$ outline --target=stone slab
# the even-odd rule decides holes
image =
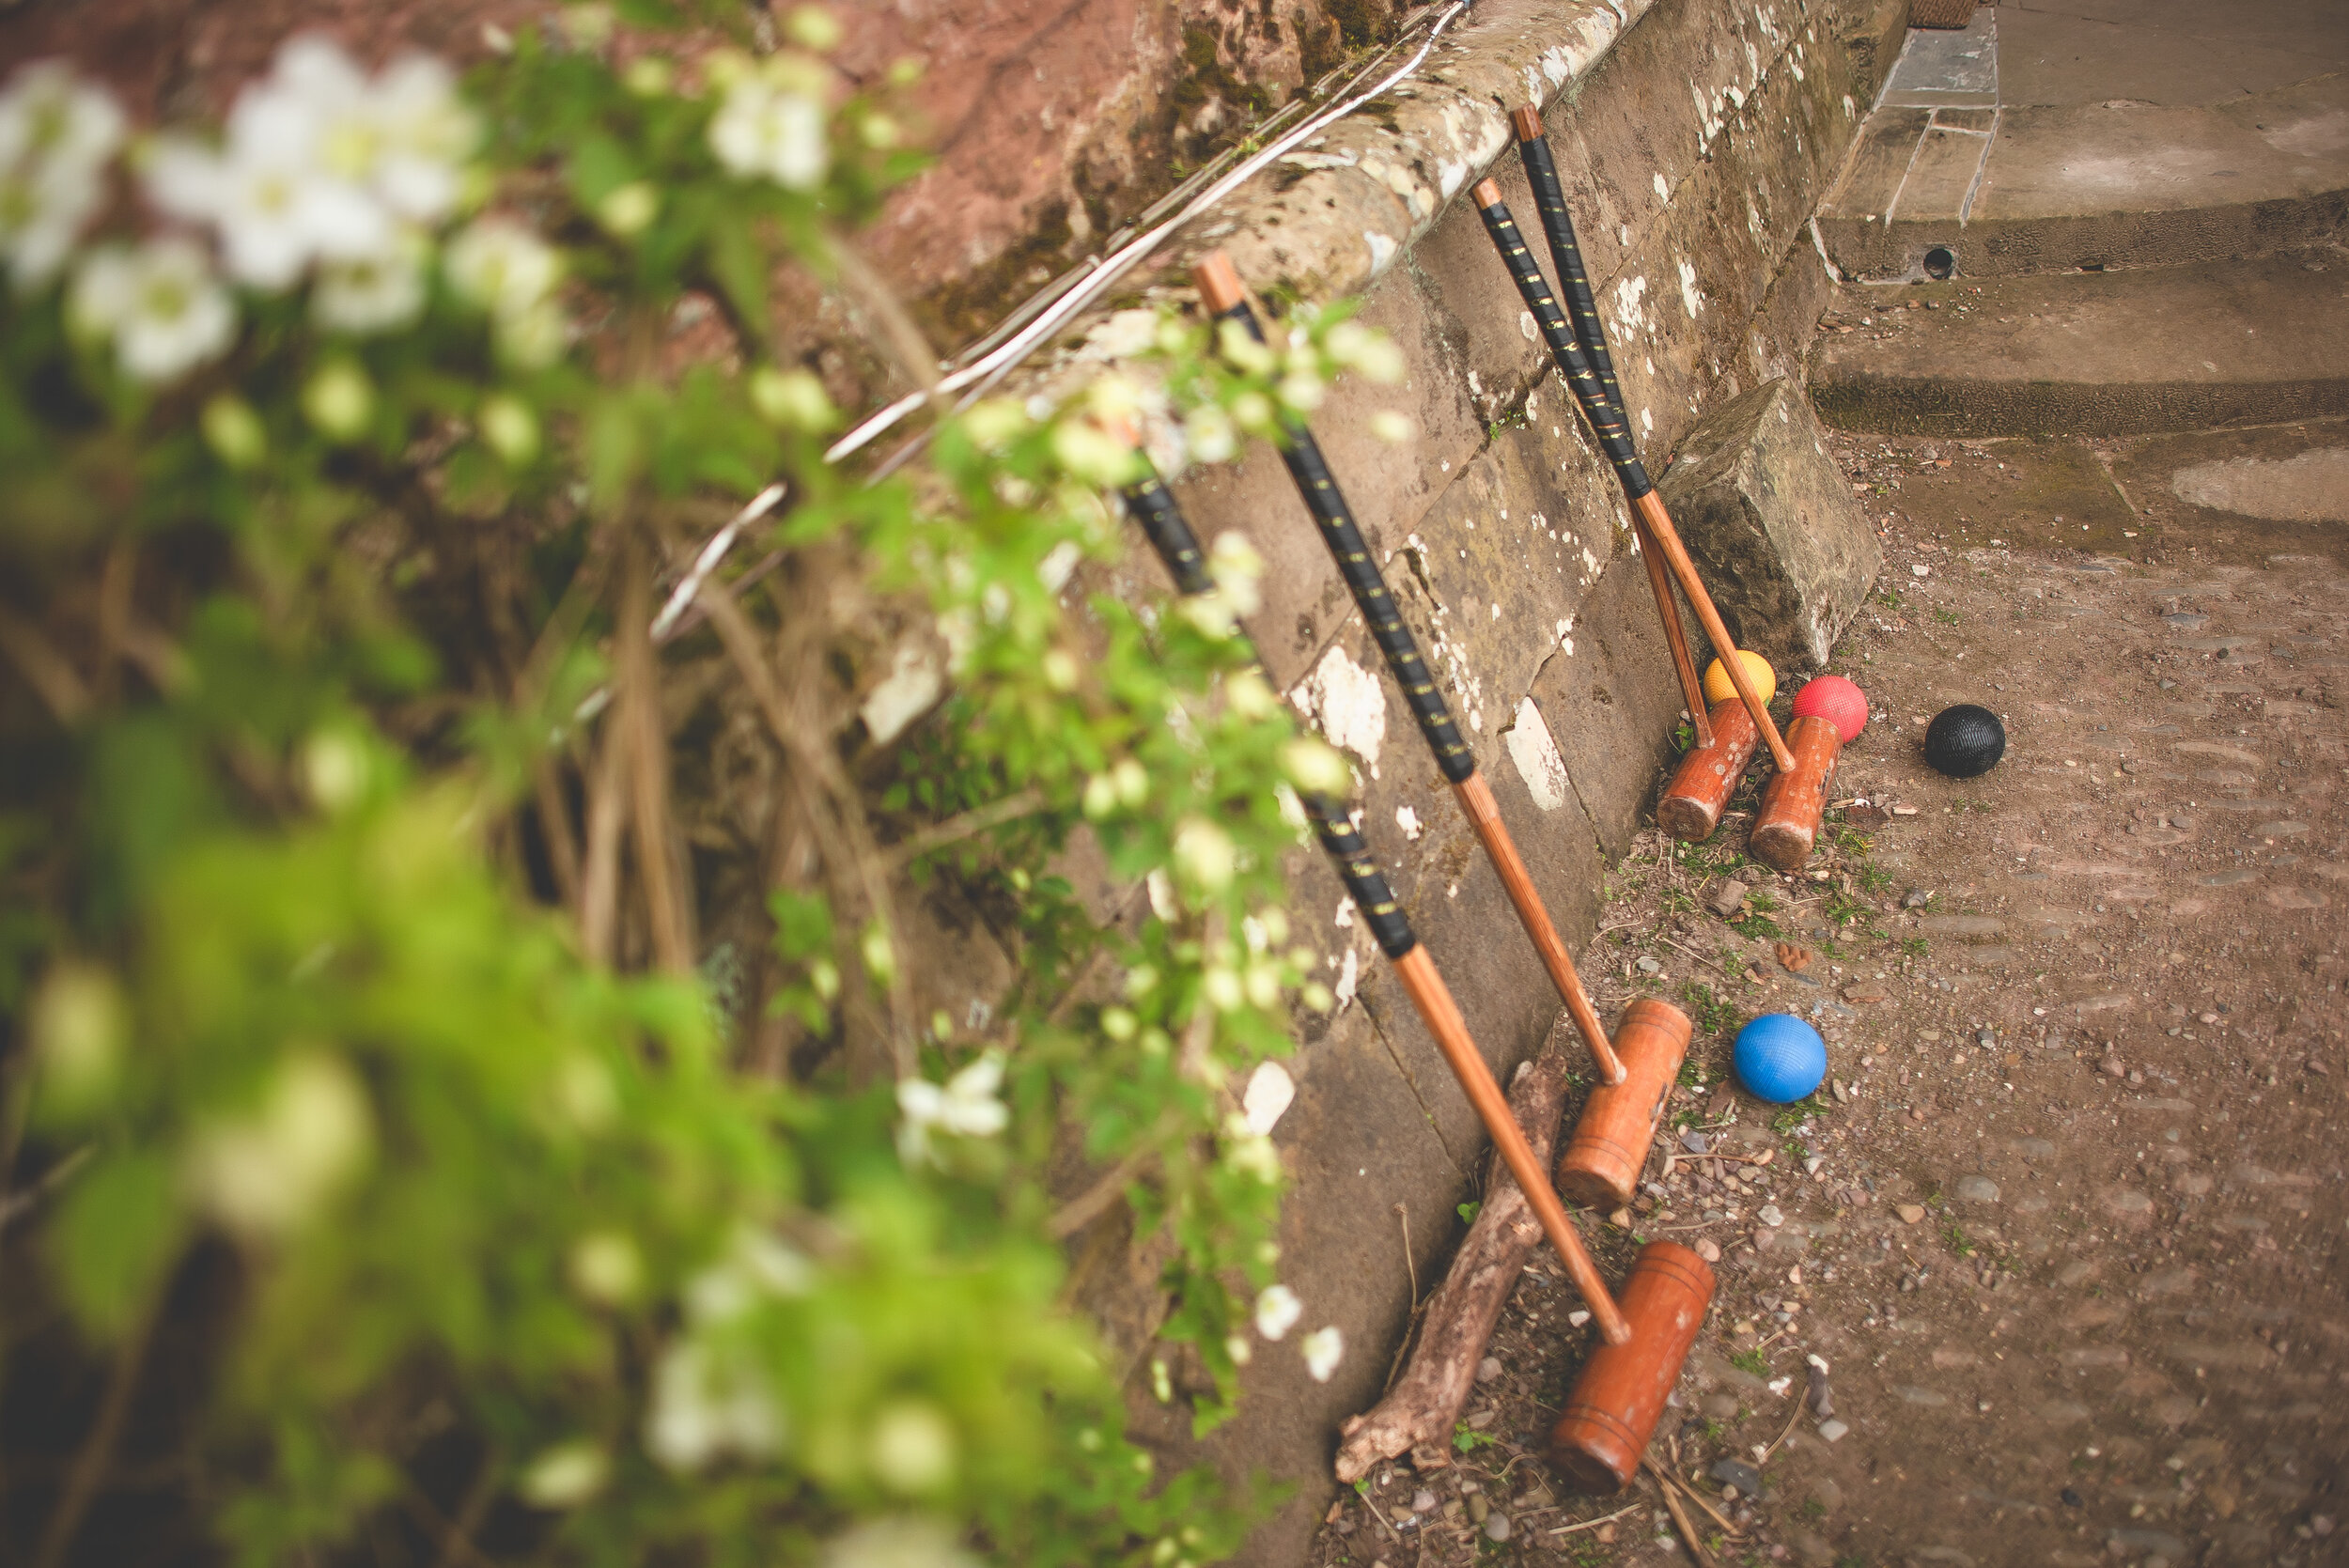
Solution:
[[[2276,422],[2349,412],[2349,271],[2329,251],[2201,266],[1920,287],[1915,295],[1952,308],[1906,313],[1893,330],[1823,339],[1811,370],[1810,394],[1823,419],[1841,427],[1961,436],[2035,434],[2119,435]]]
[[[2321,241],[2349,225],[2349,77],[2334,73],[2278,85],[2216,104],[2170,105],[2131,100],[2001,109],[1977,179],[1968,172],[1970,201],[1954,174],[1934,179],[1934,138],[1945,136],[1961,111],[1936,111],[1929,128],[1917,109],[1882,109],[1871,117],[1850,170],[1819,216],[1822,239],[1845,274],[1867,279],[1915,278],[1925,249],[1943,244],[1954,252],[1959,274],[1980,278],[2099,268],[2165,266],[2267,254]]]
[[[1889,106],[1956,106],[1997,105],[1999,98],[1998,8],[1979,6],[1965,29],[1910,29],[1906,46],[1887,85],[1882,102]]]
[[[1882,550],[1838,466],[1827,452],[1822,432],[1797,383],[1775,380],[1709,412],[1687,437],[1659,489],[1726,626],[1741,645],[1763,653],[1781,673],[1825,667],[1840,631],[1859,606],[1882,564]]]
[[[2212,104],[2242,93],[2257,92],[2349,64],[2349,37],[2338,8],[2316,3],[2263,3],[2254,7],[2157,2],[2146,5],[2075,4],[1999,7],[2000,87],[2005,104],[2087,104],[2118,99],[2155,104]]]

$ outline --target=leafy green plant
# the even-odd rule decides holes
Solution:
[[[912,468],[878,480],[824,462],[840,413],[774,293],[864,282],[853,230],[921,161],[897,145],[897,81],[855,93],[825,58],[839,27],[821,10],[788,11],[766,54],[740,12],[576,6],[458,82],[428,60],[366,72],[329,44],[290,45],[215,135],[175,126],[125,159],[122,112],[62,67],[26,68],[0,90],[9,179],[45,204],[0,241],[12,286],[0,308],[0,1032],[10,1181],[53,1191],[0,1318],[19,1357],[58,1314],[129,1390],[172,1356],[188,1526],[253,1565],[330,1557],[435,1518],[430,1556],[728,1564],[899,1548],[1023,1562],[1197,1562],[1229,1551],[1252,1504],[1202,1471],[1168,1475],[1124,1436],[1123,1369],[1078,1311],[1066,1240],[1120,1203],[1162,1256],[1163,1341],[1197,1364],[1183,1394],[1202,1428],[1225,1416],[1238,1362],[1297,1345],[1323,1379],[1343,1350],[1331,1327],[1281,1341],[1304,1307],[1276,1282],[1279,1157],[1225,1109],[1231,1075],[1291,1048],[1296,1014],[1331,1003],[1282,913],[1289,786],[1343,784],[1343,763],[1298,735],[1235,630],[1262,567],[1236,539],[1214,551],[1215,595],[1139,609],[1072,576],[1123,548],[1101,492],[1139,474],[1129,422],[1164,451],[1213,461],[1348,368],[1391,375],[1394,351],[1334,310],[1294,319],[1262,350],[1168,317],[1140,351],[1155,384],[1106,375],[1058,407],[988,401],[938,423]],[[983,1013],[921,1015],[914,888],[979,911],[1015,972]],[[1147,908],[1127,920],[1087,905],[1060,870],[1081,830]],[[923,722],[882,726],[872,695],[893,681],[930,691]],[[730,516],[745,548],[707,577],[687,567]],[[282,178],[308,203],[298,225],[242,196]],[[184,1319],[226,1257],[233,1306]],[[1103,1172],[1100,1200],[1055,1188],[1073,1157]],[[492,1504],[511,1528],[465,1540]]]
[[[1723,1031],[1735,1021],[1738,1010],[1732,1004],[1717,997],[1710,986],[1700,982],[1687,982],[1679,988],[1679,996],[1687,1005],[1689,1017],[1699,1032],[1709,1034]],[[1684,1063],[1684,1076],[1694,1064]],[[1684,1081],[1694,1082],[1693,1079],[1684,1078]]]
[[[1767,1359],[1759,1347],[1750,1347],[1744,1350],[1733,1352],[1728,1358],[1733,1365],[1757,1377],[1766,1377],[1769,1371]]]
[[[1748,940],[1766,940],[1779,939],[1785,933],[1770,916],[1781,908],[1776,896],[1758,887],[1749,892],[1738,918],[1726,923]]]
[[[1462,1454],[1471,1453],[1480,1448],[1496,1445],[1497,1439],[1462,1422],[1456,1423],[1453,1440],[1455,1451]]]

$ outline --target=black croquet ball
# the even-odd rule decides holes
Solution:
[[[1977,705],[1964,704],[1945,708],[1932,720],[1925,737],[1924,753],[1927,762],[1937,771],[1953,778],[1973,778],[1986,772],[2001,759],[2006,744],[2005,732],[1997,715]]]

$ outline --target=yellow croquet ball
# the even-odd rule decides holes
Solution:
[[[1753,685],[1765,704],[1770,701],[1776,691],[1776,675],[1766,660],[1752,650],[1737,650],[1735,654],[1750,683]],[[1734,699],[1736,693],[1728,673],[1721,660],[1717,658],[1707,668],[1702,684],[1707,702],[1716,704]]]

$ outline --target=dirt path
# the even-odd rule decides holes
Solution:
[[[1701,1078],[1675,1102],[1672,1169],[1656,1162],[1634,1232],[1708,1239],[1724,1252],[1715,1312],[1651,1453],[1697,1486],[1741,1536],[1703,1520],[1715,1560],[1738,1564],[2349,1562],[2349,1195],[2339,1115],[2349,1081],[2341,948],[2349,834],[2349,586],[2341,529],[2210,516],[2132,474],[2196,458],[2156,446],[1840,441],[1874,517],[1891,507],[1885,577],[1837,657],[1877,710],[1835,787],[1891,813],[1847,809],[1837,845],[1795,879],[1744,865],[1741,820],[1676,857],[1652,831],[1625,865],[1585,970],[1610,1017],[1633,994],[1666,994],[1698,1017]],[[1517,1290],[1447,1471],[1385,1470],[1322,1529],[1315,1564],[1687,1562],[1653,1489],[1604,1501],[1563,1495],[1538,1452],[1588,1338],[1546,1249]],[[1772,1009],[1817,1020],[1844,1092],[1784,1112],[1721,1087],[1735,1025]],[[2008,717],[2007,758],[1982,780],[1953,784],[1922,766],[1921,720],[1954,701],[1982,701]],[[2349,445],[2324,432],[2206,438],[2225,447]],[[1833,1425],[1803,1407],[1809,1357],[1828,1365]],[[1587,1216],[1610,1272],[1628,1263],[1631,1234]],[[1728,873],[1753,882],[1727,924],[1707,905]],[[1688,1157],[1698,1145],[1770,1164]]]

